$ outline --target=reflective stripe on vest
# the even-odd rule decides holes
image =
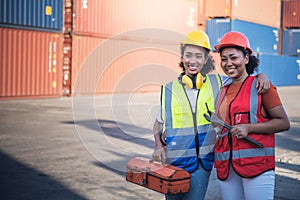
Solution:
[[[257,123],[257,117],[258,103],[258,99],[257,95],[251,95],[257,93],[256,82],[256,80],[257,82],[256,77],[253,82],[252,82],[250,98],[250,123]]]
[[[250,149],[244,149],[233,151],[232,152],[232,159],[247,158],[253,157],[254,154],[256,156],[254,157],[261,156],[275,156],[275,149],[273,148],[254,148]],[[220,153],[216,153],[214,154],[215,158],[215,161],[224,161],[229,159],[230,155],[230,151],[225,151],[227,152]]]

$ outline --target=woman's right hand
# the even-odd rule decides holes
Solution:
[[[152,157],[154,162],[155,161],[160,162],[164,164],[166,163],[166,154],[167,148],[166,146],[162,146],[160,147],[156,147],[153,152]]]

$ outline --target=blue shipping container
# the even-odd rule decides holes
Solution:
[[[276,28],[259,24],[244,21],[235,19],[234,20],[226,19],[215,18],[206,21],[206,29],[207,33],[211,40],[211,43],[213,46],[217,44],[222,36],[229,31],[238,31],[244,33],[248,38],[253,52],[268,54],[277,55],[278,53],[278,48],[279,32],[278,28]]]
[[[63,30],[63,0],[0,0],[0,26],[5,27],[28,29],[40,30],[49,31],[54,31],[58,32]]]
[[[282,55],[296,56],[300,56],[300,29],[285,29],[287,30],[283,30],[282,41]]]
[[[259,65],[258,72],[261,73],[265,73],[273,84],[273,85],[278,86],[296,86],[300,85],[300,57],[281,56],[279,55],[265,55],[261,54],[263,55],[259,55],[260,64]]]
[[[220,38],[226,33],[230,31],[231,31],[231,20],[227,18],[213,18],[215,19],[210,19],[206,21],[206,32],[208,35],[210,39],[210,42],[212,46],[212,49],[214,49],[214,46],[218,44],[219,44]]]

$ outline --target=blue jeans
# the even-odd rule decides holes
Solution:
[[[166,200],[204,200],[208,185],[210,174],[212,172],[209,172],[203,169],[201,165],[199,163],[199,168],[194,172],[191,175],[191,179],[190,188],[189,192],[181,194],[170,195],[166,195]]]

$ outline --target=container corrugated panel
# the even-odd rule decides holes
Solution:
[[[300,28],[300,1],[298,0],[284,0],[283,3],[282,22],[282,26],[285,28]]]
[[[206,17],[209,18],[226,17],[230,17],[231,15],[231,5],[232,1],[230,0],[206,0]]]
[[[208,18],[225,17],[229,17],[233,19],[238,19],[255,23],[270,26],[279,28],[280,26],[281,0],[251,0],[251,2],[248,0],[206,0],[206,15]]]
[[[226,75],[222,69],[220,64],[221,62],[221,58],[219,53],[217,52],[210,52],[210,56],[211,56],[214,62],[215,66],[216,69],[211,73],[216,73],[224,75]]]
[[[206,25],[205,26],[206,20],[206,8],[205,3],[206,5],[206,0],[199,0],[198,3],[198,28],[204,31],[205,31]]]
[[[285,56],[273,55],[263,55],[263,54],[259,56],[260,64],[258,69],[259,73],[263,73],[267,75],[271,82],[276,86],[296,86],[300,85],[300,58],[298,57]]]
[[[278,28],[280,27],[281,9],[281,0],[251,0],[251,2],[248,1],[250,0],[232,0],[232,11],[231,18],[233,19],[237,19],[254,23],[273,27]]]
[[[16,29],[0,28],[1,59],[0,62],[0,98],[17,98],[32,97],[30,98],[57,96],[61,96],[62,80],[62,35],[54,33],[23,30]]]
[[[160,85],[177,78],[181,70],[178,64],[180,60],[179,51],[179,45],[158,44],[154,43],[136,41],[113,39],[82,36],[73,36],[72,61],[72,95],[115,93],[126,93],[134,91],[145,92],[156,92],[160,90]]]
[[[282,55],[296,56],[300,56],[300,29],[285,29],[287,30],[283,30],[282,41]]]
[[[26,29],[30,29],[48,31],[62,31],[63,27],[63,0],[0,0],[0,26],[5,27]]]
[[[262,52],[268,54],[278,54],[279,29],[272,27],[240,20],[216,19],[211,19],[206,22],[207,27],[206,28],[208,34],[211,39],[211,43],[213,46],[219,43],[220,38],[228,31],[238,31],[244,33],[248,37],[252,50],[257,53]]]
[[[212,19],[208,19],[206,22],[206,32],[208,35],[210,39],[210,42],[212,46],[213,47],[219,43],[221,37],[226,33],[230,31],[231,31],[231,20],[228,18],[216,18]]]
[[[74,33],[89,36],[109,37],[119,35],[121,39],[136,38],[140,40],[154,40],[159,39],[158,36],[146,32],[142,35],[132,35],[132,32],[126,33],[136,29],[150,28],[165,29],[184,34],[197,28],[198,12],[198,5],[197,0],[163,0],[165,1],[157,0],[128,0],[124,1],[116,0],[101,0],[93,1],[84,0],[80,1],[75,1],[74,6],[74,22],[73,29]]]
[[[272,54],[277,55],[278,53],[279,29],[277,28],[244,21],[240,20],[232,20],[231,25],[231,29],[237,31],[239,31],[247,35],[248,39],[249,39],[252,50],[257,53],[262,52],[266,54]]]

